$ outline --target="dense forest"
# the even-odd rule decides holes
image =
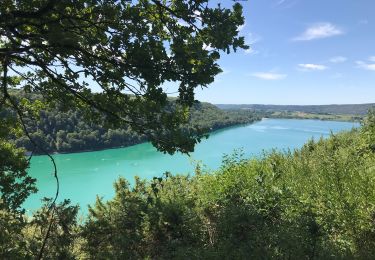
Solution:
[[[88,150],[95,150],[118,147],[128,146],[147,141],[147,138],[143,135],[138,134],[129,127],[123,128],[108,129],[97,124],[85,120],[83,113],[76,109],[70,109],[64,110],[57,105],[56,107],[46,107],[40,110],[37,119],[29,117],[25,119],[25,123],[32,139],[40,146],[49,152],[76,152]],[[236,110],[224,111],[211,104],[196,102],[190,110],[190,125],[196,128],[207,132],[234,125],[251,123],[262,118],[261,114],[257,112]],[[28,151],[33,151],[40,154],[39,150],[34,150],[34,146],[29,140],[27,136],[23,135],[13,139],[17,147],[24,147]],[[41,96],[37,94],[26,94],[20,91],[13,90],[13,95],[23,102],[29,101],[33,102],[42,100]]]
[[[363,119],[365,115],[355,114],[331,114],[313,113],[285,111],[271,111],[253,110],[249,110],[254,112],[256,111],[259,113],[263,113],[265,117],[270,118],[296,119],[304,119],[325,120],[336,121],[357,122],[361,122]],[[226,110],[228,111],[232,111],[231,108],[230,110]]]
[[[198,165],[194,176],[174,176],[169,173],[152,180],[137,180],[135,186],[130,186],[127,180],[120,178],[114,185],[116,195],[111,201],[104,201],[98,198],[96,203],[90,207],[88,217],[82,222],[77,219],[78,206],[70,205],[68,200],[57,205],[50,227],[48,218],[49,207],[45,206],[31,217],[20,218],[13,211],[1,210],[0,259],[33,259],[41,245],[46,230],[50,228],[50,236],[46,244],[45,259],[332,259],[372,259],[375,254],[375,111],[372,111],[359,129],[332,135],[329,139],[311,140],[300,149],[287,152],[269,151],[259,158],[245,159],[240,152],[224,157],[222,167],[214,172],[207,172]]]
[[[260,156],[245,159],[239,150],[224,157],[221,167],[215,171],[208,171],[198,163],[193,175],[177,175],[170,173],[144,180],[136,178],[133,185],[121,176],[114,184],[115,196],[108,201],[98,197],[85,216],[79,216],[79,205],[72,205],[68,198],[62,201],[56,164],[51,152],[74,152],[125,146],[148,141],[159,151],[170,154],[192,152],[196,144],[211,131],[233,125],[250,123],[266,115],[308,117],[319,115],[353,115],[362,118],[373,104],[333,106],[305,106],[221,105],[222,110],[210,104],[196,102],[195,90],[211,86],[223,70],[221,57],[238,51],[253,50],[244,42],[256,43],[249,40],[243,9],[239,1],[217,2],[182,0],[165,1],[157,0],[132,1],[44,0],[22,1],[2,1],[0,8],[0,227],[0,259],[375,259],[375,110],[371,110],[360,128],[307,142],[302,148],[288,151],[269,150]],[[37,192],[36,180],[27,174],[32,156],[25,156],[26,151],[36,154],[47,153],[53,167],[52,174],[56,181],[56,192],[53,198],[44,198],[42,208],[27,215],[22,205],[30,195]],[[329,33],[312,28],[305,31],[316,35],[307,39],[327,38]],[[329,23],[323,23],[322,28],[337,35],[344,32]],[[170,99],[167,84],[177,85],[174,99]],[[373,60],[371,56],[367,62],[357,61],[359,67],[371,68]],[[86,178],[82,184],[82,194],[90,184]],[[290,34],[280,30],[277,36]],[[284,41],[270,41],[278,44]],[[308,64],[317,67],[327,66]]]
[[[247,109],[256,111],[275,112],[299,112],[317,114],[322,114],[345,115],[363,115],[367,114],[368,110],[375,105],[373,102],[368,104],[353,104],[331,105],[273,105],[251,104],[217,104],[216,106],[222,109]]]

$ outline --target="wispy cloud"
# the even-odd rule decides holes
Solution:
[[[231,73],[231,71],[223,67],[222,68],[221,67],[222,71],[215,79],[215,82],[218,83],[220,83],[224,81],[222,80],[226,77],[223,75],[226,75],[230,73]]]
[[[299,69],[303,71],[320,71],[328,69],[328,67],[324,65],[317,64],[313,64],[309,63],[310,64],[298,64]]]
[[[321,39],[330,37],[340,35],[344,33],[341,29],[334,25],[330,23],[318,23],[309,27],[300,35],[292,39],[295,41],[308,41],[317,39]]]
[[[286,78],[287,76],[286,74],[282,74],[269,72],[256,72],[258,73],[253,73],[249,75],[260,79],[267,80],[280,80]]]
[[[219,74],[221,75],[225,75],[230,73],[231,71],[223,67],[221,68],[222,70],[223,71]]]
[[[254,33],[249,33],[247,37],[246,38],[247,44],[251,44],[250,45],[258,43],[260,40],[261,42],[262,37]]]
[[[254,55],[259,53],[260,52],[250,47],[251,48],[247,49],[244,51],[246,55]]]
[[[275,7],[280,7],[284,9],[290,8],[294,6],[298,1],[299,0],[278,0],[272,5]]]
[[[348,58],[341,56],[334,56],[336,57],[332,57],[329,61],[332,63],[342,63],[348,60],[346,59]]]
[[[375,71],[375,56],[372,56],[368,57],[367,61],[356,61],[357,67],[363,69],[373,71]]]
[[[278,0],[276,4],[277,5],[281,5],[287,1],[285,0]]]
[[[243,52],[245,52],[245,54],[256,54],[260,52],[254,48],[254,45],[260,41],[261,41],[262,37],[258,35],[253,33],[249,33],[247,37],[246,38],[246,43],[251,47]]]
[[[367,70],[375,71],[375,63],[370,63],[362,61],[357,61],[356,63],[359,68]]]

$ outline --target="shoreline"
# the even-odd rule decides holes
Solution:
[[[68,154],[72,154],[90,152],[94,152],[108,150],[124,148],[126,148],[142,144],[148,143],[150,141],[146,140],[141,142],[136,142],[130,145],[126,145],[110,147],[106,147],[101,149],[88,149],[76,151],[62,152],[51,152],[50,155]],[[222,127],[218,127],[214,129],[211,128],[206,134],[210,135],[211,134],[216,132],[217,131],[224,130],[228,128],[237,127],[246,125],[253,124],[262,120],[264,119],[262,118],[260,119],[256,119],[251,122],[228,125]],[[40,153],[42,154],[36,153],[34,153],[33,156],[44,156],[47,154]],[[31,156],[31,152],[26,150],[25,155],[27,156]]]
[[[329,121],[343,122],[354,123],[359,123],[360,121],[341,120],[329,119],[324,119],[293,117],[262,117],[262,118],[254,120],[254,121],[247,123],[229,125],[213,129],[206,133],[209,135],[215,133],[215,132],[224,130],[229,129],[235,127],[239,127],[247,125],[249,125],[262,121],[262,120],[277,119],[292,120],[290,119],[301,120],[308,120]],[[126,148],[142,144],[144,144],[150,142],[146,140],[138,143],[130,144],[132,145],[120,146],[108,147],[100,149],[89,149],[76,151],[64,152],[51,152],[50,155],[69,154],[84,153],[102,151],[115,149]],[[36,153],[32,155],[35,156],[44,156],[47,154],[38,154]],[[26,156],[30,156],[30,152],[28,150],[25,154]]]

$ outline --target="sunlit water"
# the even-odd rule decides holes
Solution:
[[[246,156],[257,156],[264,150],[275,148],[282,150],[301,147],[308,139],[313,138],[328,137],[331,131],[335,133],[342,130],[347,130],[359,125],[355,123],[311,120],[277,119],[265,119],[259,122],[249,125],[229,128],[212,133],[209,138],[197,145],[194,153],[189,156],[178,154],[172,156],[159,153],[151,144],[146,143],[124,148],[105,150],[101,151],[54,155],[57,164],[60,183],[60,191],[59,200],[69,198],[73,204],[80,204],[83,213],[87,211],[87,205],[94,203],[97,195],[109,200],[114,194],[113,183],[120,175],[133,182],[134,176],[149,179],[155,176],[159,177],[166,171],[176,174],[193,174],[197,161],[204,164],[207,169],[217,169],[220,165],[224,154],[230,154],[236,149],[242,149]],[[47,156],[34,156],[31,161],[31,165],[29,171],[30,175],[37,179],[38,193],[30,196],[23,206],[31,211],[41,207],[40,199],[44,197],[54,197],[56,186],[52,173],[52,165]]]

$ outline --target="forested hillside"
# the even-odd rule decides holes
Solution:
[[[147,137],[138,134],[129,127],[125,128],[106,128],[85,120],[83,113],[77,109],[69,109],[65,110],[58,105],[55,107],[44,107],[39,113],[39,118],[26,118],[25,121],[27,128],[33,140],[49,152],[75,152],[89,150],[95,150],[133,145],[147,141]],[[241,124],[251,123],[262,118],[259,113],[248,111],[224,111],[209,103],[195,103],[191,109],[190,116],[190,126],[207,132],[234,125]],[[26,136],[24,135],[20,137],[16,137],[14,141],[17,147],[24,147],[28,151],[33,151],[34,147]],[[20,100],[25,102],[25,99],[33,102],[43,99],[38,94],[25,94],[19,91],[11,92]],[[35,149],[36,154],[41,152]]]
[[[371,107],[375,106],[375,103],[371,103],[369,104],[353,104],[331,105],[273,105],[251,104],[217,104],[216,106],[222,109],[248,109],[257,111],[278,112],[283,112],[281,111],[290,112],[299,112],[319,114],[349,115],[365,115]]]
[[[69,205],[68,200],[56,206],[54,221],[50,227],[50,237],[46,245],[45,259],[372,259],[375,253],[375,114],[373,111],[361,128],[331,136],[330,138],[307,142],[301,149],[287,152],[269,151],[259,158],[245,159],[238,153],[224,158],[221,168],[215,172],[206,172],[198,166],[194,176],[176,176],[166,173],[163,177],[146,180],[137,179],[133,187],[123,177],[114,184],[116,195],[111,201],[104,201],[98,198],[96,204],[91,206],[86,221],[80,224],[77,218],[78,207]],[[1,232],[0,259],[34,259],[49,225],[48,207],[46,206],[24,221],[12,212],[0,209]]]

